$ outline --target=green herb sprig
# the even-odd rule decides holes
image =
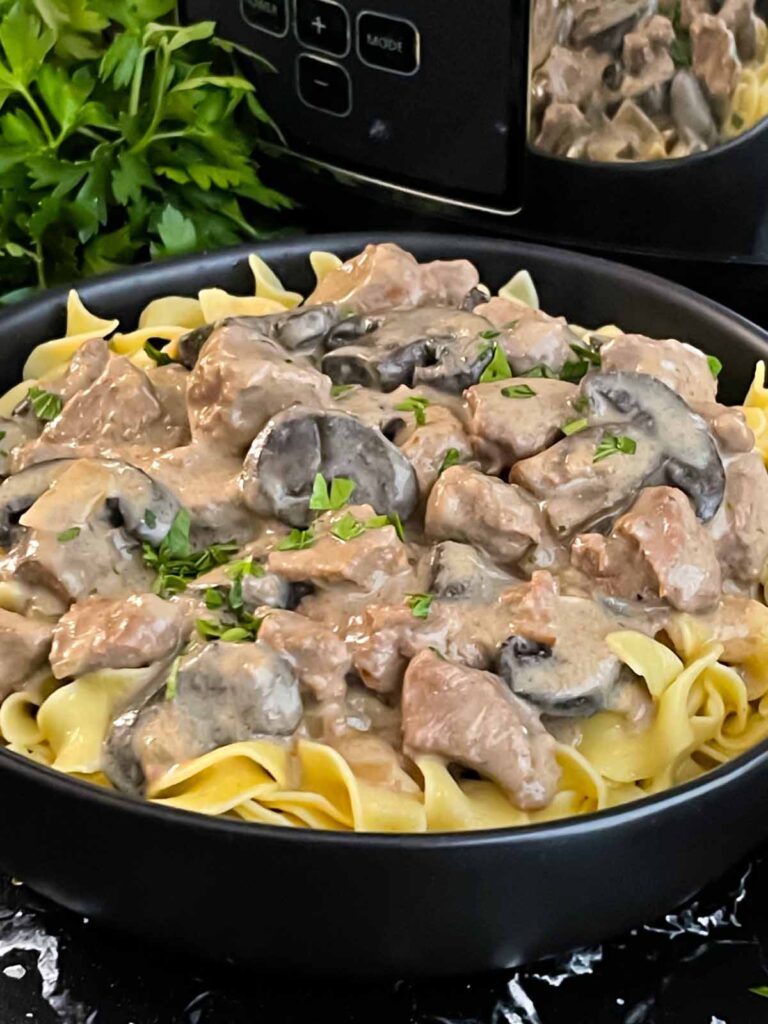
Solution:
[[[316,511],[337,510],[347,504],[357,486],[353,480],[343,477],[336,477],[331,480],[330,487],[322,474],[318,473],[314,478],[313,489],[309,504],[309,508]]]
[[[406,603],[415,618],[426,619],[429,615],[433,600],[434,600],[434,595],[427,593],[409,594],[406,599]]]
[[[609,457],[617,454],[634,455],[637,448],[637,444],[635,440],[630,437],[622,435],[613,435],[609,433],[605,433],[596,448],[593,457],[593,463],[599,462]]]
[[[175,517],[169,532],[157,548],[145,541],[143,548],[143,558],[146,565],[157,573],[152,591],[162,597],[167,598],[186,589],[188,583],[218,566],[226,564],[238,550],[238,545],[234,542],[219,543],[200,550],[194,550],[189,540],[190,522],[189,512],[182,507]]]
[[[493,356],[491,360],[483,371],[480,377],[480,382],[483,383],[495,382],[511,378],[513,374],[508,361],[505,351],[500,345],[496,344],[494,347]]]
[[[438,476],[442,475],[443,472],[448,469],[459,464],[461,459],[461,452],[456,447],[451,447],[446,452],[438,472]]]
[[[61,412],[63,408],[63,400],[58,394],[34,386],[29,388],[27,395],[32,407],[34,413],[39,420],[43,422],[49,422],[55,419]]]
[[[254,154],[256,139],[272,123],[257,99],[253,85],[237,70],[235,58],[247,64],[258,58],[240,46],[215,37],[214,21],[178,26],[175,0],[0,0],[0,279],[10,288],[3,300],[20,299],[34,288],[109,270],[141,260],[217,248],[266,234],[279,226],[273,213],[291,205],[288,199],[262,184]]]
[[[422,426],[426,424],[426,409],[431,404],[429,400],[421,396],[410,396],[402,402],[397,404],[394,408],[398,411],[412,412],[417,425]]]

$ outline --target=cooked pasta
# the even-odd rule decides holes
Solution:
[[[410,460],[394,477],[364,426],[338,456],[347,467],[364,451],[378,479],[314,473],[307,514],[262,493],[255,505],[266,526],[255,535],[228,506],[226,475],[237,462],[245,404],[222,442],[224,398],[205,395],[205,416],[192,415],[193,439],[167,452],[157,444],[145,459],[131,434],[122,445],[78,435],[44,448],[47,433],[20,433],[0,494],[8,554],[0,560],[0,738],[9,750],[80,779],[136,793],[160,805],[263,824],[341,831],[414,832],[506,828],[605,810],[697,778],[768,738],[768,610],[756,594],[766,579],[762,498],[768,487],[768,390],[761,361],[741,412],[714,405],[715,383],[704,358],[689,346],[624,335],[618,327],[572,328],[540,311],[535,284],[524,270],[466,314],[450,307],[476,284],[464,265],[417,265],[393,247],[380,246],[345,264],[329,253],[311,254],[319,293],[305,305],[257,256],[250,260],[256,295],[237,297],[217,288],[152,301],[132,331],[91,315],[71,292],[65,335],[32,350],[23,382],[0,400],[9,431],[23,418],[30,388],[59,399],[51,427],[79,394],[66,386],[89,360],[132,367],[134,389],[166,367],[185,384],[188,403],[206,382],[176,364],[208,359],[224,318],[248,316],[246,342],[271,360],[278,345],[290,346],[291,387],[269,384],[267,426],[248,435],[242,491],[265,485],[266,465],[251,479],[248,462],[270,446],[270,424],[315,403],[314,431],[329,405],[357,423],[392,409],[414,419],[388,444]],[[334,360],[321,363],[336,389],[318,401],[301,334],[301,312],[313,309],[313,330],[335,304],[403,331],[406,319],[478,321],[482,364],[462,397],[438,380],[377,392],[339,376]],[[616,470],[570,505],[557,500],[574,483],[562,477],[550,496],[536,465],[560,446]],[[667,444],[695,446],[711,461],[706,488],[658,486]],[[182,461],[183,489],[172,459],[206,443],[194,431],[216,435],[215,464],[224,475],[198,502],[195,463]],[[633,400],[656,425],[654,438],[609,408],[614,381],[637,392]],[[538,448],[525,421],[545,386],[561,403]],[[104,567],[93,537],[118,535],[121,548],[139,551],[129,567]],[[49,554],[31,575],[23,572],[28,531]],[[346,314],[344,344],[326,348],[336,360],[354,342],[354,319]],[[92,577],[75,555],[86,533],[95,567]],[[120,522],[90,518],[106,497]],[[410,511],[401,478],[414,467]],[[712,391],[707,424],[685,404],[703,408]],[[488,518],[512,494],[521,505]],[[371,342],[345,358],[371,360]],[[86,406],[98,421],[100,396],[92,394]],[[381,296],[407,312],[382,313]],[[298,472],[273,451],[280,473]],[[643,444],[648,466],[633,477]],[[261,324],[295,332],[269,336]],[[425,448],[414,444],[437,424]],[[152,480],[166,462],[174,472]],[[367,546],[346,560],[360,538]]]

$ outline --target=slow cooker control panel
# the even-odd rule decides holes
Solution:
[[[188,0],[180,5],[186,20],[215,19],[220,34],[267,58],[275,71],[251,70],[258,79],[259,94],[286,139],[287,148],[295,154],[371,180],[456,203],[512,214],[519,206],[522,162],[525,146],[528,70],[528,3],[497,0],[469,4],[466,0],[291,0]]]

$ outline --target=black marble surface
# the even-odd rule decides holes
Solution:
[[[280,979],[175,958],[172,954],[111,934],[42,900],[22,885],[0,878],[0,1024],[303,1024],[569,1024],[761,1024],[768,1021],[768,998],[750,990],[768,985],[768,855],[767,851],[748,865],[743,865],[680,911],[604,946],[580,951],[562,960],[489,977],[433,982],[395,982],[368,987],[342,981],[321,984],[296,978]]]

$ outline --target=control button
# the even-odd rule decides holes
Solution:
[[[349,114],[352,106],[351,95],[351,82],[345,69],[339,65],[323,58],[307,54],[300,54],[297,60],[297,84],[300,99],[308,106],[338,116],[345,116]]]
[[[296,0],[296,36],[303,45],[320,50],[339,57],[346,56],[350,47],[350,28],[348,12],[334,0]]]
[[[420,40],[419,33],[415,25],[409,21],[371,12],[362,12],[357,18],[357,48],[360,59],[369,66],[399,74],[408,75],[414,74],[418,70],[420,61]]]
[[[288,31],[288,24],[289,20],[288,9],[289,0],[241,0],[241,10],[244,20],[250,25],[260,30],[279,37],[285,36]]]

